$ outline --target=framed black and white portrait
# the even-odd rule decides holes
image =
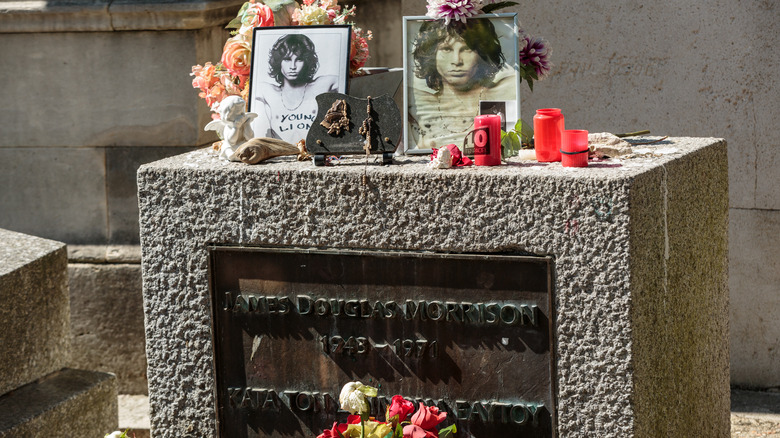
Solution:
[[[502,126],[514,126],[520,112],[519,40],[517,14],[484,15],[468,18],[465,23],[452,21],[447,27],[443,21],[422,17],[404,17],[405,76],[404,97],[404,151],[408,154],[429,154],[431,149],[453,144],[462,147],[464,139],[473,128],[474,118],[481,113],[502,115]]]
[[[316,95],[328,92],[347,93],[351,26],[347,25],[326,26],[260,27],[254,29],[252,52],[252,64],[250,80],[249,111],[259,114],[252,122],[255,137],[278,138],[294,145],[305,138],[317,114]]]

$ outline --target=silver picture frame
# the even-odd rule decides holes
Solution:
[[[408,16],[403,19],[404,69],[404,154],[431,154],[432,150],[452,143],[462,148],[465,140],[473,129],[473,118],[480,114],[480,102],[492,102],[491,108],[506,108],[506,114],[502,114],[504,126],[512,126],[520,116],[519,29],[516,12],[501,14],[486,14],[468,18],[465,23],[455,22],[446,27],[443,21],[424,16]]]

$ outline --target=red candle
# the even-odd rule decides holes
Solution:
[[[587,167],[588,163],[588,155],[589,151],[588,144],[588,130],[564,130],[563,134],[561,151],[562,155],[562,167]]]
[[[561,161],[561,141],[564,128],[564,118],[559,108],[548,108],[546,109],[538,109],[533,119],[534,129],[534,146],[538,162],[550,162]]]
[[[474,161],[477,166],[495,166],[501,164],[501,115],[480,115],[475,118],[473,139],[474,147]]]

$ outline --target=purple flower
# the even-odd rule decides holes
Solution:
[[[533,66],[537,75],[540,79],[550,71],[551,64],[549,60],[552,50],[547,41],[541,38],[537,37],[524,36],[520,42],[521,46],[519,57],[520,64]]]
[[[427,16],[436,19],[445,19],[445,25],[449,25],[450,21],[457,21],[466,22],[466,18],[474,16],[480,13],[477,8],[477,0],[428,0],[427,10],[428,8]]]

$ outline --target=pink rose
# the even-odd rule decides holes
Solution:
[[[221,62],[232,75],[239,76],[247,76],[250,74],[251,58],[251,44],[248,38],[241,35],[236,36],[228,39],[224,47]]]
[[[396,424],[407,420],[408,416],[414,412],[414,405],[412,402],[405,399],[401,395],[396,395],[391,398],[391,403],[386,412],[386,421]]]
[[[216,83],[218,79],[215,75],[215,66],[210,63],[212,62],[208,62],[203,66],[199,65],[193,66],[191,75],[194,76],[192,83],[193,88],[197,88],[204,92]]]
[[[341,7],[341,6],[338,5],[338,0],[321,0],[320,2],[320,6],[322,9],[340,11]]]
[[[200,98],[201,97],[205,98],[210,108],[216,103],[221,102],[227,95],[226,91],[222,83],[217,82],[206,92],[200,94]]]
[[[241,17],[241,27],[239,33],[249,35],[254,27],[266,27],[274,25],[274,17],[272,9],[265,4],[253,3],[247,9]]]
[[[224,88],[227,95],[240,95],[242,91],[241,86],[241,77],[233,77],[230,75],[224,74],[220,77],[220,81]]]
[[[403,427],[403,438],[438,438],[438,435],[435,433],[424,429],[417,425],[411,424]]]
[[[369,58],[368,40],[372,39],[372,35],[371,31],[364,32],[359,28],[353,27],[350,51],[350,74],[354,75],[356,71],[363,67]]]
[[[446,412],[442,412],[440,413],[438,408],[434,406],[427,406],[420,403],[420,409],[411,417],[411,423],[420,427],[426,430],[432,430],[440,423],[446,419]]]

